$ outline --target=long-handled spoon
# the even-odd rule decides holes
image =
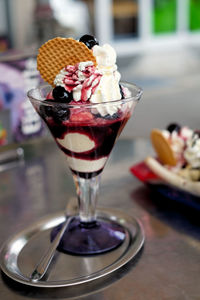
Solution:
[[[74,216],[67,217],[66,215],[66,219],[63,225],[60,230],[57,234],[55,239],[53,241],[47,251],[44,255],[40,260],[36,267],[32,273],[30,277],[30,280],[33,281],[39,281],[45,275],[48,268],[55,254],[56,250],[63,235],[68,226],[74,217]]]

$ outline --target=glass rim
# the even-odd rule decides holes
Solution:
[[[136,90],[137,91],[136,95],[121,99],[114,100],[103,102],[97,103],[99,102],[94,103],[96,102],[93,103],[86,101],[86,103],[81,102],[81,104],[80,105],[78,100],[75,104],[74,104],[55,101],[55,103],[51,101],[48,101],[48,99],[42,99],[38,99],[31,95],[32,92],[36,90],[40,90],[43,88],[51,87],[53,89],[50,84],[43,84],[35,88],[30,89],[27,93],[28,98],[34,101],[34,102],[42,104],[48,106],[48,105],[52,106],[57,105],[61,105],[70,108],[81,108],[85,107],[89,108],[92,107],[96,107],[104,105],[109,105],[113,104],[126,103],[132,101],[136,101],[137,103],[140,99],[143,93],[143,89],[135,84],[123,81],[124,82],[120,82],[121,85],[125,84],[125,87],[131,88]]]

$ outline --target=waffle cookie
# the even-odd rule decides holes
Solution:
[[[153,129],[151,133],[151,141],[154,148],[158,156],[158,157],[162,164],[166,165],[175,166],[177,162],[176,159],[175,155],[168,140],[164,137],[161,131],[157,129]]]
[[[42,78],[51,85],[54,86],[54,80],[56,76],[65,66],[70,65],[74,65],[81,62],[88,61],[92,61],[96,66],[96,60],[91,50],[83,43],[75,40],[71,38],[62,38],[58,37],[48,41],[40,47],[39,52],[37,58],[37,67],[40,73]]]

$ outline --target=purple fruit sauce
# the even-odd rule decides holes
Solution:
[[[52,134],[55,139],[63,139],[66,134],[73,133],[77,133],[87,135],[90,139],[94,141],[95,147],[91,150],[79,153],[71,151],[65,148],[58,143],[59,148],[67,155],[78,159],[82,159],[90,161],[102,158],[103,157],[108,157],[114,145],[116,139],[120,134],[130,116],[129,114],[125,113],[124,116],[121,112],[115,119],[107,119],[100,117],[95,117],[88,121],[70,121],[70,119],[62,122],[57,122],[52,118],[41,115],[45,121]],[[101,169],[93,172],[78,172],[75,170],[71,169],[72,172],[77,175],[84,178],[90,178],[98,175],[103,169],[102,167]]]

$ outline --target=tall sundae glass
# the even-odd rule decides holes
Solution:
[[[74,101],[77,97],[77,93],[71,93],[72,84],[68,85],[70,79],[65,77],[73,70],[73,76],[89,66],[85,63],[84,66],[78,66],[65,69],[65,73],[58,76],[54,83],[60,82],[55,88],[50,85],[45,85],[29,91],[28,96],[35,109],[45,122],[58,146],[64,154],[68,165],[72,173],[76,189],[79,209],[79,214],[72,219],[62,238],[58,247],[59,251],[81,255],[87,255],[103,253],[111,250],[119,246],[125,240],[125,231],[122,225],[110,220],[100,219],[96,216],[96,208],[99,190],[100,176],[104,168],[108,158],[115,143],[127,122],[131,116],[134,109],[142,94],[142,90],[133,84],[118,82],[119,97],[115,99],[110,99],[98,102],[99,96],[93,97],[93,101]],[[98,76],[93,76],[98,84],[98,87],[91,88],[92,96],[102,82],[103,77],[102,73],[97,73]],[[53,240],[59,230],[59,225],[50,233]],[[82,98],[89,89],[83,89],[83,84],[81,85]],[[62,82],[65,82],[65,92],[63,89]],[[77,91],[77,84],[76,86],[73,91]],[[64,97],[68,101],[62,101]]]

